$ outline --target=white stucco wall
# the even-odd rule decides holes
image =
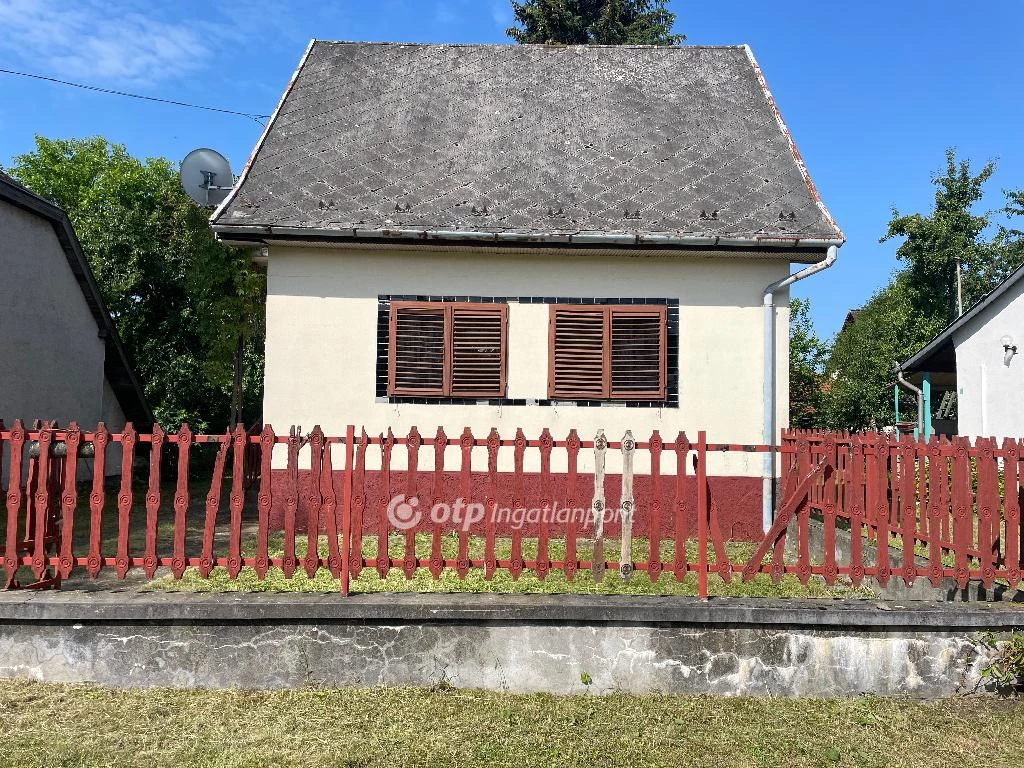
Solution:
[[[56,420],[61,426],[76,419],[84,429],[92,429],[103,418],[111,431],[123,428],[124,416],[104,376],[104,342],[99,338],[97,326],[50,222],[0,200],[0,416],[9,427],[19,417],[29,427],[34,419]]]
[[[1005,437],[1024,438],[1024,281],[1019,281],[953,335],[956,359],[958,396],[958,433],[967,436],[995,436],[999,441]],[[1001,338],[1010,335],[1019,351],[1006,366]]]
[[[655,428],[668,442],[682,429],[694,440],[699,429],[707,430],[710,441],[761,443],[763,338],[762,289],[788,272],[788,263],[761,259],[658,256],[523,255],[370,251],[279,246],[269,251],[264,419],[282,435],[294,423],[308,431],[317,423],[329,434],[339,434],[351,423],[375,435],[391,427],[398,436],[415,425],[425,437],[442,425],[449,437],[456,439],[466,425],[482,439],[494,425],[509,440],[519,426],[533,439],[546,427],[560,440],[574,427],[586,439],[602,428],[615,440],[630,428],[637,439],[647,439]],[[378,295],[438,295],[596,297],[647,297],[679,300],[679,408],[450,405],[396,404],[376,401]],[[509,305],[508,398],[547,398],[548,306],[513,303]],[[778,424],[788,423],[788,301],[780,294],[776,328]],[[718,471],[755,476],[761,472],[760,456],[738,454],[717,462]],[[446,460],[457,467],[458,447]],[[675,463],[666,457],[664,471],[670,474]],[[486,469],[485,452],[473,462]],[[536,462],[528,454],[527,469]]]

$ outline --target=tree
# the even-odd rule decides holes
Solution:
[[[617,45],[623,44],[680,45],[685,39],[685,35],[671,33],[676,16],[666,8],[667,0],[523,0],[519,2],[513,0],[512,5],[518,26],[507,28],[506,34],[519,43],[566,44],[594,44]]]
[[[829,353],[828,345],[820,340],[814,331],[810,315],[810,301],[793,298],[790,303],[790,349],[789,372],[790,426],[797,428],[811,428],[819,426],[824,382],[823,368]]]
[[[209,226],[206,212],[195,205],[181,189],[173,163],[163,158],[135,159],[123,146],[111,144],[102,138],[55,140],[36,137],[36,150],[15,158],[9,173],[38,194],[54,202],[68,213],[129,356],[138,373],[157,420],[171,427],[187,420],[196,430],[221,429],[228,423],[236,347],[241,343],[245,354],[245,398],[252,406],[261,400],[262,376],[261,328],[265,277],[251,268],[246,252],[218,244]]]
[[[952,148],[946,152],[945,171],[932,177],[936,198],[930,214],[900,214],[895,208],[882,241],[902,236],[896,255],[903,264],[886,287],[877,292],[857,315],[854,322],[838,334],[825,368],[828,384],[822,405],[823,425],[847,430],[893,423],[894,363],[906,360],[957,316],[957,288],[958,266],[965,310],[1019,265],[1024,248],[1020,232],[1003,226],[991,240],[984,234],[992,227],[990,214],[975,214],[973,206],[983,198],[984,186],[996,168],[990,162],[974,175],[967,160],[958,161]],[[1024,195],[1009,193],[1005,213],[1009,218],[1024,212]],[[904,419],[916,416],[909,408],[903,415]]]
[[[932,182],[936,188],[934,206],[930,215],[915,214],[901,215],[894,207],[887,231],[880,242],[896,237],[905,238],[896,251],[897,258],[905,264],[908,276],[909,298],[923,317],[951,322],[958,314],[958,265],[964,308],[973,304],[1013,269],[1001,250],[981,236],[992,222],[988,213],[978,215],[972,212],[974,204],[981,200],[984,186],[995,170],[995,163],[989,162],[976,174],[972,174],[968,160],[957,161],[954,149],[947,149],[945,174],[933,176]]]
[[[819,426],[837,429],[879,428],[894,422],[893,404],[894,362],[903,361],[938,332],[945,324],[940,320],[926,321],[917,314],[910,298],[910,278],[906,272],[898,272],[889,284],[875,293],[857,314],[854,320],[837,335],[824,370],[826,385],[822,399]]]

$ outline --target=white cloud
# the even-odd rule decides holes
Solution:
[[[44,0],[0,0],[0,53],[9,62],[13,61],[31,72],[81,79],[106,85],[144,84],[179,77],[202,69],[215,52],[211,47],[218,38],[205,22],[173,23],[154,18],[153,5],[115,4],[88,0],[74,4]]]

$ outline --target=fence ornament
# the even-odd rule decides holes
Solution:
[[[594,487],[592,503],[592,518],[594,531],[592,564],[591,568],[594,581],[599,582],[603,579],[605,567],[603,543],[605,512],[605,502],[604,479],[607,442],[604,430],[598,429],[594,441]]]
[[[621,520],[621,550],[619,570],[621,579],[628,582],[634,570],[632,554],[632,533],[634,508],[633,485],[633,461],[636,444],[631,432],[627,430],[621,442],[622,466],[620,512]]]

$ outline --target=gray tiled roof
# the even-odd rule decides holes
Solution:
[[[471,232],[593,234],[839,239],[843,236],[816,194],[747,47],[436,45],[317,42],[313,43],[233,194],[214,215],[213,223],[223,234],[228,226],[298,228],[352,235],[354,230],[422,230]]]

